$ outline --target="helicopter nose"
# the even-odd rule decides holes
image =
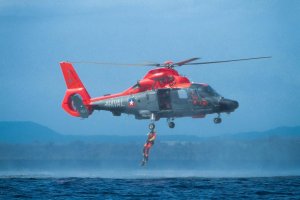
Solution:
[[[238,108],[239,107],[239,103],[237,101],[228,99],[221,99],[219,103],[221,111],[227,112],[231,112]]]

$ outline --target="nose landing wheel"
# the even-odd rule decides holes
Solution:
[[[215,118],[214,119],[214,123],[217,124],[221,123],[222,121],[223,120],[219,117]]]
[[[214,122],[215,124],[219,124],[223,121],[222,120],[220,116],[220,114],[218,114],[218,117],[214,118]]]

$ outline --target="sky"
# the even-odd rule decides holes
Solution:
[[[181,118],[175,120],[176,125],[175,129],[169,129],[164,118],[156,123],[158,134],[192,134],[203,136],[253,131],[262,131],[282,126],[300,126],[299,110],[300,89],[300,23],[300,2],[295,0],[285,1],[268,0],[236,1],[223,1],[219,0],[205,1],[188,0],[184,1],[165,0],[139,1],[135,0],[97,1],[40,1],[36,0],[24,1],[10,1],[0,0],[0,90],[1,121],[34,121],[63,134],[100,134],[133,135],[147,133],[149,120],[135,120],[133,116],[113,117],[111,113],[103,111],[95,112],[87,119],[73,118],[63,111],[61,104],[66,88],[60,68],[59,62],[66,60],[73,61],[96,61],[129,63],[152,62],[177,61],[200,56],[202,61],[222,60],[262,56],[273,56],[271,59],[209,65],[194,66],[178,68],[179,73],[188,77],[193,82],[209,83],[218,93],[227,98],[237,100],[241,106],[230,115],[222,114],[223,124],[214,125],[213,118],[217,115],[210,115],[203,119]],[[134,84],[146,74],[150,67],[123,67],[74,64],[78,74],[92,97],[100,96],[104,94],[121,92]]]

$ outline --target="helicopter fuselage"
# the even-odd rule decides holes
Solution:
[[[95,98],[91,98],[78,76],[71,63],[63,62],[61,65],[68,89],[67,90],[62,106],[70,115],[78,117],[86,118],[93,113],[94,110],[103,110],[110,111],[115,116],[119,116],[123,113],[125,114],[134,115],[136,119],[150,119],[153,121],[163,118],[170,120],[174,120],[174,118],[185,117],[202,118],[209,114],[216,113],[219,115],[223,112],[229,113],[234,111],[238,106],[238,102],[230,99],[226,99],[221,96],[207,84],[191,83],[187,77],[182,76],[175,70],[171,68],[159,68],[151,70],[139,81],[133,86],[123,92],[115,94],[110,94]],[[220,123],[222,119],[218,116],[213,122]]]
[[[153,113],[155,116],[155,120],[162,118],[175,118],[184,117],[203,118],[207,114],[227,112],[226,113],[233,112],[238,106],[238,102],[233,100],[225,99],[218,94],[207,84],[191,84],[191,86],[186,88],[168,88],[149,90],[135,94],[98,100],[91,103],[93,110],[104,110],[111,111],[114,116],[120,116],[122,113],[134,115],[136,119],[150,119]]]

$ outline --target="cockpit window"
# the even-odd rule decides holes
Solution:
[[[204,94],[211,96],[220,96],[211,86],[202,84],[194,84],[190,87],[195,90],[196,90],[196,91],[198,95],[199,96],[203,96],[203,94],[206,95]]]
[[[206,88],[203,90],[209,94],[213,95],[214,96],[219,96],[217,92],[211,87],[209,86],[205,86],[207,87],[203,87]]]

